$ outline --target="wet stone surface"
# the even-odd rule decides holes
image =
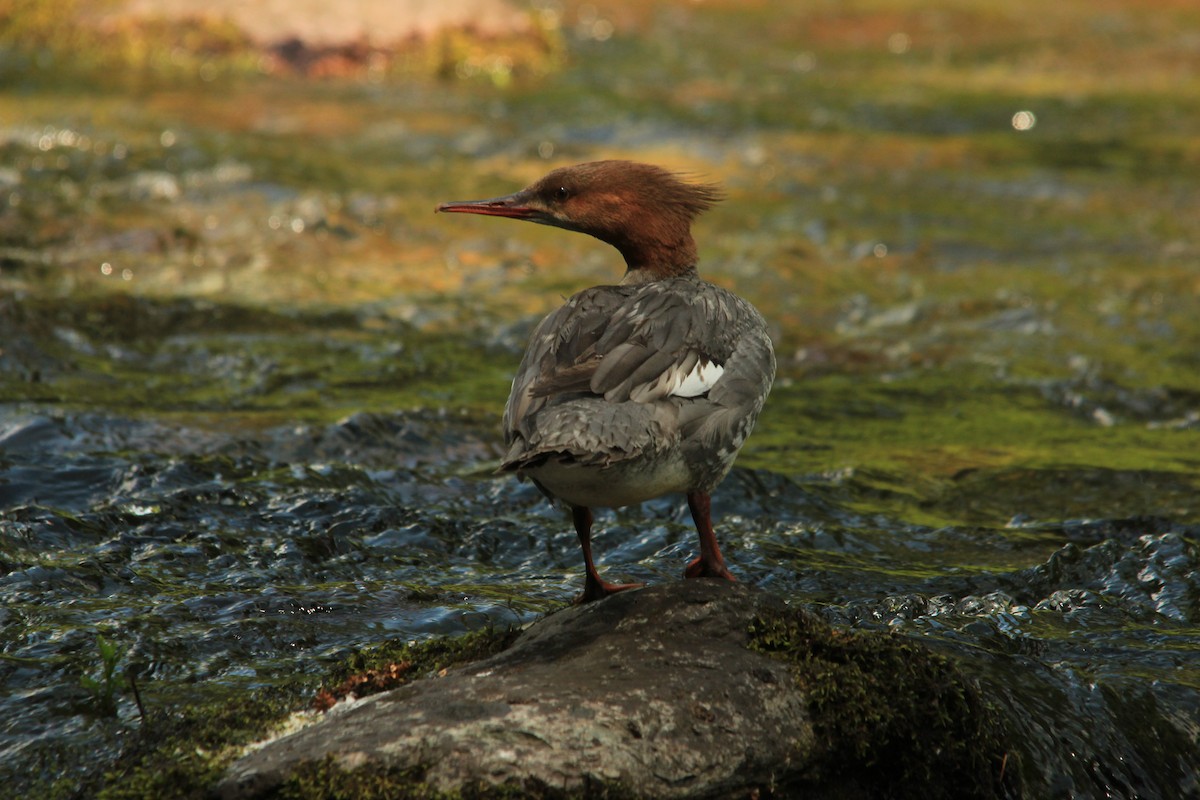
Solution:
[[[787,664],[747,649],[752,621],[767,608],[783,611],[780,600],[736,585],[696,580],[630,592],[605,602],[565,610],[539,621],[499,655],[440,676],[331,710],[324,718],[294,734],[263,745],[235,763],[216,789],[227,800],[267,796],[307,764],[331,757],[345,769],[420,770],[423,782],[448,793],[479,784],[537,787],[577,794],[606,786],[641,797],[717,797],[796,782],[810,756],[813,738],[804,696],[796,690]]]

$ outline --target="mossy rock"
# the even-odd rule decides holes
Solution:
[[[921,642],[892,635],[841,631],[763,591],[721,581],[695,580],[629,592],[548,615],[496,654],[368,698],[287,737],[263,744],[234,764],[217,790],[227,800],[408,797],[423,798],[606,798],[847,797],[996,798],[1019,794],[1017,770],[1009,768],[1003,717],[949,657],[934,652]]]
[[[1017,795],[1019,777],[1008,746],[1002,712],[986,700],[980,688],[951,659],[910,638],[879,632],[855,632],[836,629],[805,612],[791,611],[758,617],[750,624],[751,648],[791,664],[797,686],[807,697],[815,736],[810,778],[817,786],[840,788],[832,796],[860,796],[878,798],[990,798]]]

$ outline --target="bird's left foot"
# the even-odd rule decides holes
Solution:
[[[574,599],[573,604],[580,605],[603,599],[613,594],[627,590],[643,588],[644,584],[639,583],[619,584],[614,584],[606,582],[597,578],[586,580],[584,591]]]
[[[736,579],[721,560],[715,563],[707,562],[702,557],[698,557],[685,568],[685,578],[700,578],[704,577],[724,579],[736,583]]]

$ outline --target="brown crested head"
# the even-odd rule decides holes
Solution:
[[[532,185],[512,195],[486,200],[440,204],[437,210],[517,218],[589,234],[618,248],[628,265],[627,280],[643,280],[680,274],[695,268],[697,256],[690,228],[693,219],[724,196],[715,185],[687,182],[674,173],[654,165],[617,160],[592,162],[556,169]]]

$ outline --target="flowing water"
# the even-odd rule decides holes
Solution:
[[[558,72],[542,78],[324,82],[256,77],[95,84],[47,74],[11,81],[0,93],[0,765],[8,794],[70,782],[118,752],[139,725],[138,699],[152,713],[320,675],[343,654],[364,644],[523,623],[568,601],[581,585],[580,557],[567,517],[526,484],[495,476],[501,408],[531,325],[564,294],[620,275],[619,257],[586,238],[506,221],[434,217],[437,201],[507,193],[562,162],[614,156],[653,161],[722,180],[730,199],[697,224],[703,272],[750,298],[772,323],[781,365],[775,391],[737,467],[713,499],[719,537],[738,578],[812,608],[839,625],[892,630],[957,654],[1019,723],[1014,763],[1033,797],[1200,797],[1200,263],[1197,194],[1200,50],[1180,33],[1196,16],[1181,6],[1162,25],[1114,3],[1098,18],[1072,3],[1045,25],[1082,35],[1041,51],[1031,21],[961,9],[929,14],[897,0],[868,13],[674,5],[536,6],[559,23],[569,56]],[[682,498],[598,515],[597,555],[609,580],[676,581],[696,546]]]

